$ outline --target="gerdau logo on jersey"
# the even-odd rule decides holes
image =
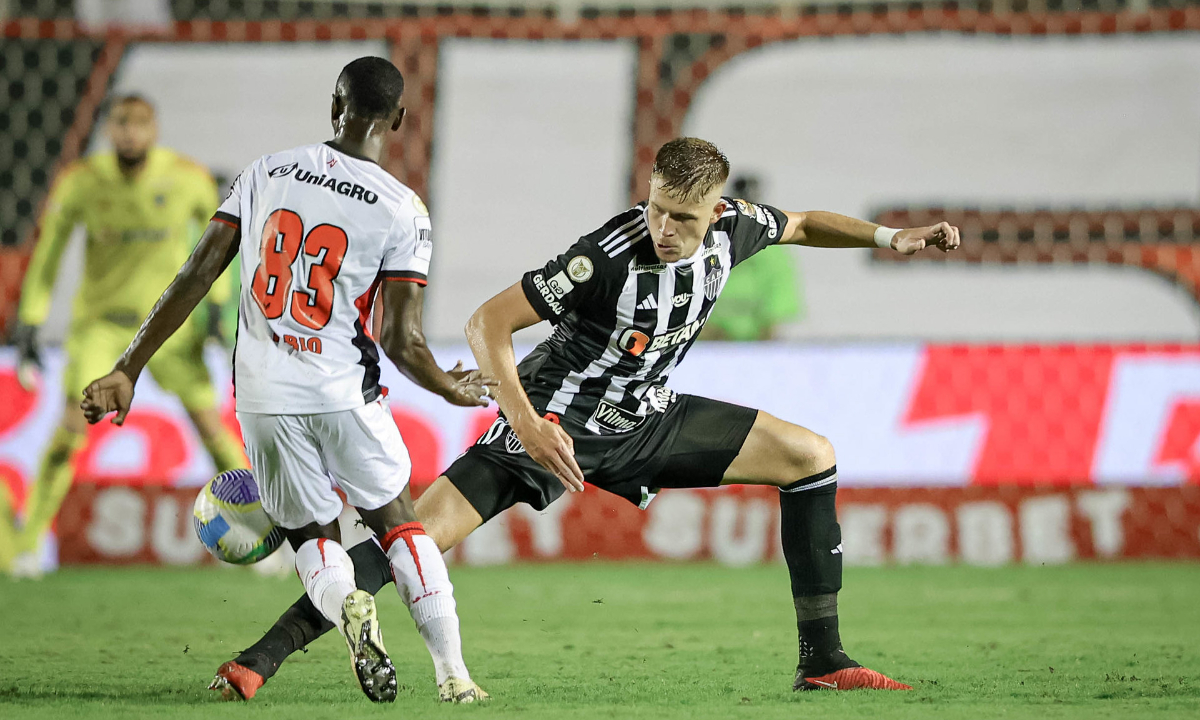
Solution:
[[[345,196],[371,204],[377,203],[379,198],[376,193],[360,185],[346,181],[339,181],[334,178],[316,174],[300,167],[292,175],[291,171],[280,176],[272,175],[272,177],[282,177],[290,174],[294,181],[297,182],[319,186],[341,195]]]
[[[619,344],[622,349],[634,356],[638,356],[647,351],[661,351],[686,342],[693,338],[705,323],[705,317],[694,321],[675,330],[651,338],[644,333],[633,329],[627,329],[620,337]]]

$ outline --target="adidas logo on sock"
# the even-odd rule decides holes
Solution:
[[[840,542],[835,548],[831,550],[831,554],[843,554],[843,547]]]
[[[643,301],[636,306],[636,309],[641,310],[651,310],[659,308],[655,294],[646,297]]]

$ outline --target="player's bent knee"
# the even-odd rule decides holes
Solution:
[[[790,482],[827,470],[836,464],[836,456],[832,443],[828,438],[805,429],[793,426],[796,431],[789,434],[784,443],[788,450],[789,459],[793,467]]]
[[[829,468],[836,464],[836,456],[832,442],[827,437],[813,433],[810,454],[813,466],[819,471]]]

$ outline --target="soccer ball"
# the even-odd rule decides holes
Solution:
[[[238,469],[220,474],[206,484],[197,497],[194,506],[194,526],[198,537],[210,554],[222,561],[234,564],[252,564],[269,556],[284,542],[283,532],[262,509],[258,487],[250,470]]]

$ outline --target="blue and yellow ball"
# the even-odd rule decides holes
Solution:
[[[221,561],[234,564],[253,564],[272,554],[284,542],[284,535],[262,508],[258,487],[250,470],[237,469],[220,474],[211,480],[203,487],[194,504],[194,526],[198,537],[209,553]]]

